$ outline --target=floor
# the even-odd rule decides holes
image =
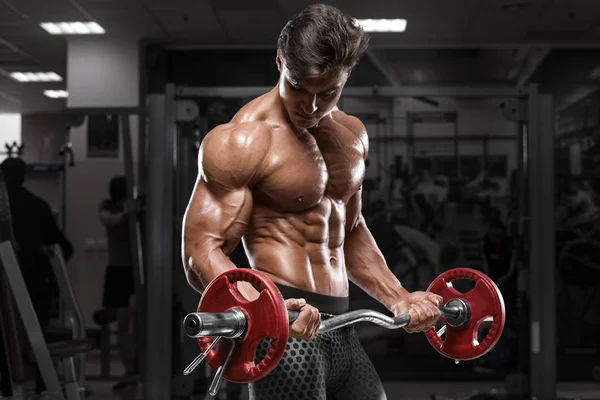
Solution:
[[[459,383],[437,382],[396,382],[384,382],[387,396],[389,400],[394,400],[398,399],[407,400],[466,400],[475,393],[494,393],[500,396],[505,392],[500,382],[463,382]],[[558,385],[559,398],[578,399],[590,399],[598,400],[600,396],[600,389],[598,384],[590,383],[586,384],[580,383],[562,383]],[[94,393],[88,400],[109,400],[142,399],[141,394],[135,397],[128,393],[120,396],[111,392],[112,383],[100,382],[90,384]],[[247,391],[243,390],[240,400],[248,400]],[[189,400],[202,400],[205,396],[194,396]],[[225,396],[217,398],[221,400],[226,400]]]
[[[379,368],[388,399],[393,400],[397,399],[408,400],[466,400],[475,393],[494,393],[501,397],[505,392],[504,381],[496,376],[493,381],[485,381],[480,375],[477,380],[467,381],[463,380],[451,382],[413,380],[409,377],[407,381],[399,381],[389,379],[399,371],[390,372],[395,368],[391,365],[385,369],[379,363]],[[143,389],[139,385],[137,392],[127,391],[116,393],[112,392],[113,381],[103,381],[91,380],[87,383],[92,393],[88,400],[143,400]],[[600,382],[562,382],[558,384],[558,397],[572,399],[591,399],[596,400],[600,399]],[[98,375],[100,370],[98,354],[91,353],[86,366],[86,373],[90,375]],[[115,376],[124,372],[116,357],[111,364],[111,370]],[[186,400],[205,400],[204,395],[189,396]],[[240,400],[248,400],[247,391],[243,388]],[[216,399],[223,400],[228,399],[224,394]],[[373,361],[378,364],[378,359]]]

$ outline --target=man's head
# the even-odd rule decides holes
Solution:
[[[0,167],[4,176],[5,183],[8,188],[21,187],[24,183],[27,170],[27,164],[21,158],[13,157],[9,157],[3,161]]]
[[[122,202],[126,199],[127,193],[126,178],[123,176],[117,176],[112,178],[109,184],[109,191],[111,200],[116,204],[120,204]]]
[[[322,117],[333,109],[352,70],[366,51],[369,43],[369,37],[352,17],[329,5],[316,4],[308,7],[292,18],[285,26],[281,32],[278,40],[277,65],[280,72],[279,92],[285,107],[294,125],[303,128],[309,128],[317,124]]]

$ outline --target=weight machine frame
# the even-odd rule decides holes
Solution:
[[[346,87],[342,97],[412,97],[416,96],[439,97],[479,97],[516,99],[524,106],[520,117],[517,143],[523,143],[525,147],[517,146],[519,170],[520,224],[524,226],[525,216],[529,215],[528,229],[522,228],[529,245],[529,262],[528,277],[524,282],[529,288],[530,334],[531,346],[529,374],[531,398],[550,399],[556,398],[556,352],[554,335],[556,322],[555,309],[555,260],[548,248],[554,248],[554,203],[547,200],[554,197],[554,148],[553,103],[550,95],[540,93],[537,84],[528,84],[524,90],[505,86],[475,87],[432,87],[428,86],[396,87]],[[162,304],[155,308],[148,308],[149,316],[156,323],[148,334],[148,345],[154,343],[152,360],[161,360],[148,368],[156,372],[146,384],[150,388],[148,400],[161,400],[171,395],[170,361],[169,356],[173,338],[165,321],[170,321],[172,317],[169,300],[172,296],[172,270],[164,267],[173,259],[172,226],[171,214],[174,205],[172,196],[166,196],[173,188],[174,143],[177,138],[177,125],[180,120],[193,117],[187,115],[181,99],[197,97],[244,98],[258,96],[270,91],[273,87],[200,87],[178,86],[168,83],[163,94],[149,95],[150,112],[148,146],[149,174],[152,178],[149,183],[148,204],[156,204],[151,210],[155,218],[149,221],[149,253],[154,255],[149,258],[148,288]],[[163,260],[162,264],[150,263],[150,259]],[[157,292],[150,290],[157,285]]]
[[[415,125],[419,124],[438,123],[449,123],[453,124],[453,135],[452,137],[457,176],[461,176],[461,166],[459,148],[458,115],[458,113],[453,111],[430,111],[426,112],[406,112],[406,137],[407,141],[406,156],[408,170],[412,175],[414,172],[414,162],[416,155],[415,142],[421,140],[416,138],[414,133]],[[444,139],[444,136],[439,139]]]
[[[144,107],[71,107],[66,109],[64,114],[68,117],[67,124],[68,132],[71,128],[81,126],[85,121],[85,117],[92,115],[113,115],[118,116],[123,147],[123,159],[124,169],[127,186],[127,200],[132,201],[137,201],[139,197],[138,187],[136,183],[130,120],[131,116],[145,117],[149,111]],[[138,358],[137,366],[141,375],[145,374],[147,348],[145,347],[146,339],[145,333],[148,329],[145,318],[147,314],[146,303],[146,276],[144,264],[144,256],[142,244],[141,230],[139,218],[129,218],[129,224],[131,251],[134,273],[136,308],[135,332],[138,338],[137,342],[138,350],[137,354]],[[70,138],[68,138],[65,147],[70,147]]]

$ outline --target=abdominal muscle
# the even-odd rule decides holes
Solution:
[[[348,296],[348,282],[343,251],[344,229],[343,218],[337,218],[340,206],[325,207],[321,204],[312,210],[301,213],[279,213],[266,209],[255,207],[248,231],[244,237],[244,244],[252,267],[263,272],[276,283],[326,295],[341,297]]]

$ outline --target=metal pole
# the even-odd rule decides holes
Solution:
[[[178,161],[176,166],[177,184],[175,191],[177,198],[175,216],[175,227],[174,236],[175,243],[182,243],[183,218],[196,182],[198,161],[197,156],[199,142],[206,136],[206,118],[201,118],[197,121],[198,125],[188,122],[178,123],[177,144]],[[200,367],[190,375],[184,375],[180,372],[188,365],[195,354],[199,351],[198,344],[193,341],[186,340],[183,324],[179,323],[174,331],[172,355],[174,373],[171,385],[173,398],[188,398],[197,388],[197,381],[205,380],[204,370]],[[200,297],[198,293],[190,288],[187,282],[183,268],[176,268],[173,273],[175,278],[174,286],[175,290],[173,308],[173,321],[182,321],[191,308],[196,308]],[[179,261],[175,259],[175,265],[179,265]],[[179,254],[175,254],[176,259]]]
[[[3,268],[15,299],[15,303],[20,315],[31,347],[48,393],[51,397],[60,400],[65,400],[58,375],[41,327],[34,308],[19,265],[11,243],[8,241],[0,243],[0,264]]]
[[[555,256],[553,251],[547,251],[555,248],[554,189],[554,131],[552,98],[548,95],[540,95],[537,85],[531,84],[528,89],[529,141],[529,177],[531,222],[530,226],[531,238],[530,267],[531,362],[530,375],[531,398],[537,400],[556,399],[556,352],[554,335],[556,331],[555,284]]]
[[[390,168],[390,166],[395,162],[391,144],[388,144],[384,147],[386,155],[386,168]],[[384,118],[383,121],[385,127],[385,131],[386,143],[389,143],[388,139],[392,134],[391,129],[390,118]],[[388,174],[388,183],[387,188],[391,187],[391,184],[395,176],[395,169],[390,171]],[[391,198],[387,199],[391,201]],[[388,193],[389,195],[389,190]]]
[[[459,139],[459,132],[457,119],[458,117],[457,115],[453,122],[454,126],[454,150],[455,154],[456,172],[456,176],[461,176],[461,162],[460,158]]]
[[[172,309],[173,241],[173,225],[172,221],[173,203],[173,144],[176,128],[175,124],[176,112],[174,85],[167,85],[165,94],[150,94],[149,99],[148,162],[147,201],[147,275],[146,284],[148,293],[145,310],[146,314],[146,348],[144,398],[148,400],[162,400],[171,398],[171,385]]]
[[[70,321],[74,340],[82,340],[87,338],[87,334],[84,323],[83,315],[78,301],[69,279],[65,261],[60,246],[56,244],[49,249],[48,254],[53,271],[61,296],[61,300],[66,306]],[[81,352],[75,355],[76,379],[80,387],[84,387],[86,375],[85,371],[86,361],[86,352]]]
[[[488,146],[489,137],[487,135],[483,138],[482,143],[483,165],[483,167],[487,170],[489,167]]]
[[[134,202],[138,200],[138,191],[135,182],[135,168],[133,158],[133,151],[130,124],[130,115],[121,115],[120,118],[124,150],[124,167],[127,184],[127,201]],[[145,276],[143,266],[143,257],[139,221],[138,216],[129,219],[129,223],[131,244],[131,251],[136,274],[136,281],[140,284],[140,288],[143,292],[145,285]]]
[[[60,209],[59,222],[61,230],[66,230],[66,226],[67,222],[66,212],[67,186],[68,160],[69,155],[67,151],[67,144],[70,143],[70,134],[71,126],[67,122],[64,137],[65,138],[64,143],[62,154],[63,171],[60,177],[60,194],[61,198],[60,203]],[[70,157],[73,157],[72,153]]]
[[[406,113],[406,139],[407,137],[406,146],[406,151],[407,169],[410,176],[414,173],[414,166],[415,152],[414,145],[415,147],[414,134],[414,127],[411,115],[410,113]]]
[[[376,122],[375,129],[375,138],[377,145],[377,156],[376,161],[374,166],[376,169],[376,178],[380,179],[380,186],[383,182],[382,169],[382,149],[384,144],[380,142],[381,137],[380,126],[377,120]]]
[[[143,252],[139,220],[139,216],[136,214],[129,216],[128,220],[130,239],[130,249],[134,271],[135,293],[135,314],[136,352],[138,373],[141,373],[142,367],[145,363],[144,345],[145,331],[144,327],[145,313],[144,314],[145,306],[146,290]],[[133,204],[138,201],[138,196],[137,187],[135,183],[135,168],[133,158],[133,150],[130,125],[130,115],[123,114],[119,116],[121,127],[123,149],[124,167],[127,185],[127,201]]]
[[[386,204],[388,204],[388,196],[385,195],[388,192],[384,189],[388,187],[389,176],[388,169],[389,165],[389,161],[387,157],[387,145],[385,144],[385,140],[387,136],[386,131],[385,120],[377,114],[376,119],[378,137],[383,141],[379,145],[379,153],[380,159],[378,160],[380,164],[380,168],[383,172],[381,181],[380,186],[383,191]]]

